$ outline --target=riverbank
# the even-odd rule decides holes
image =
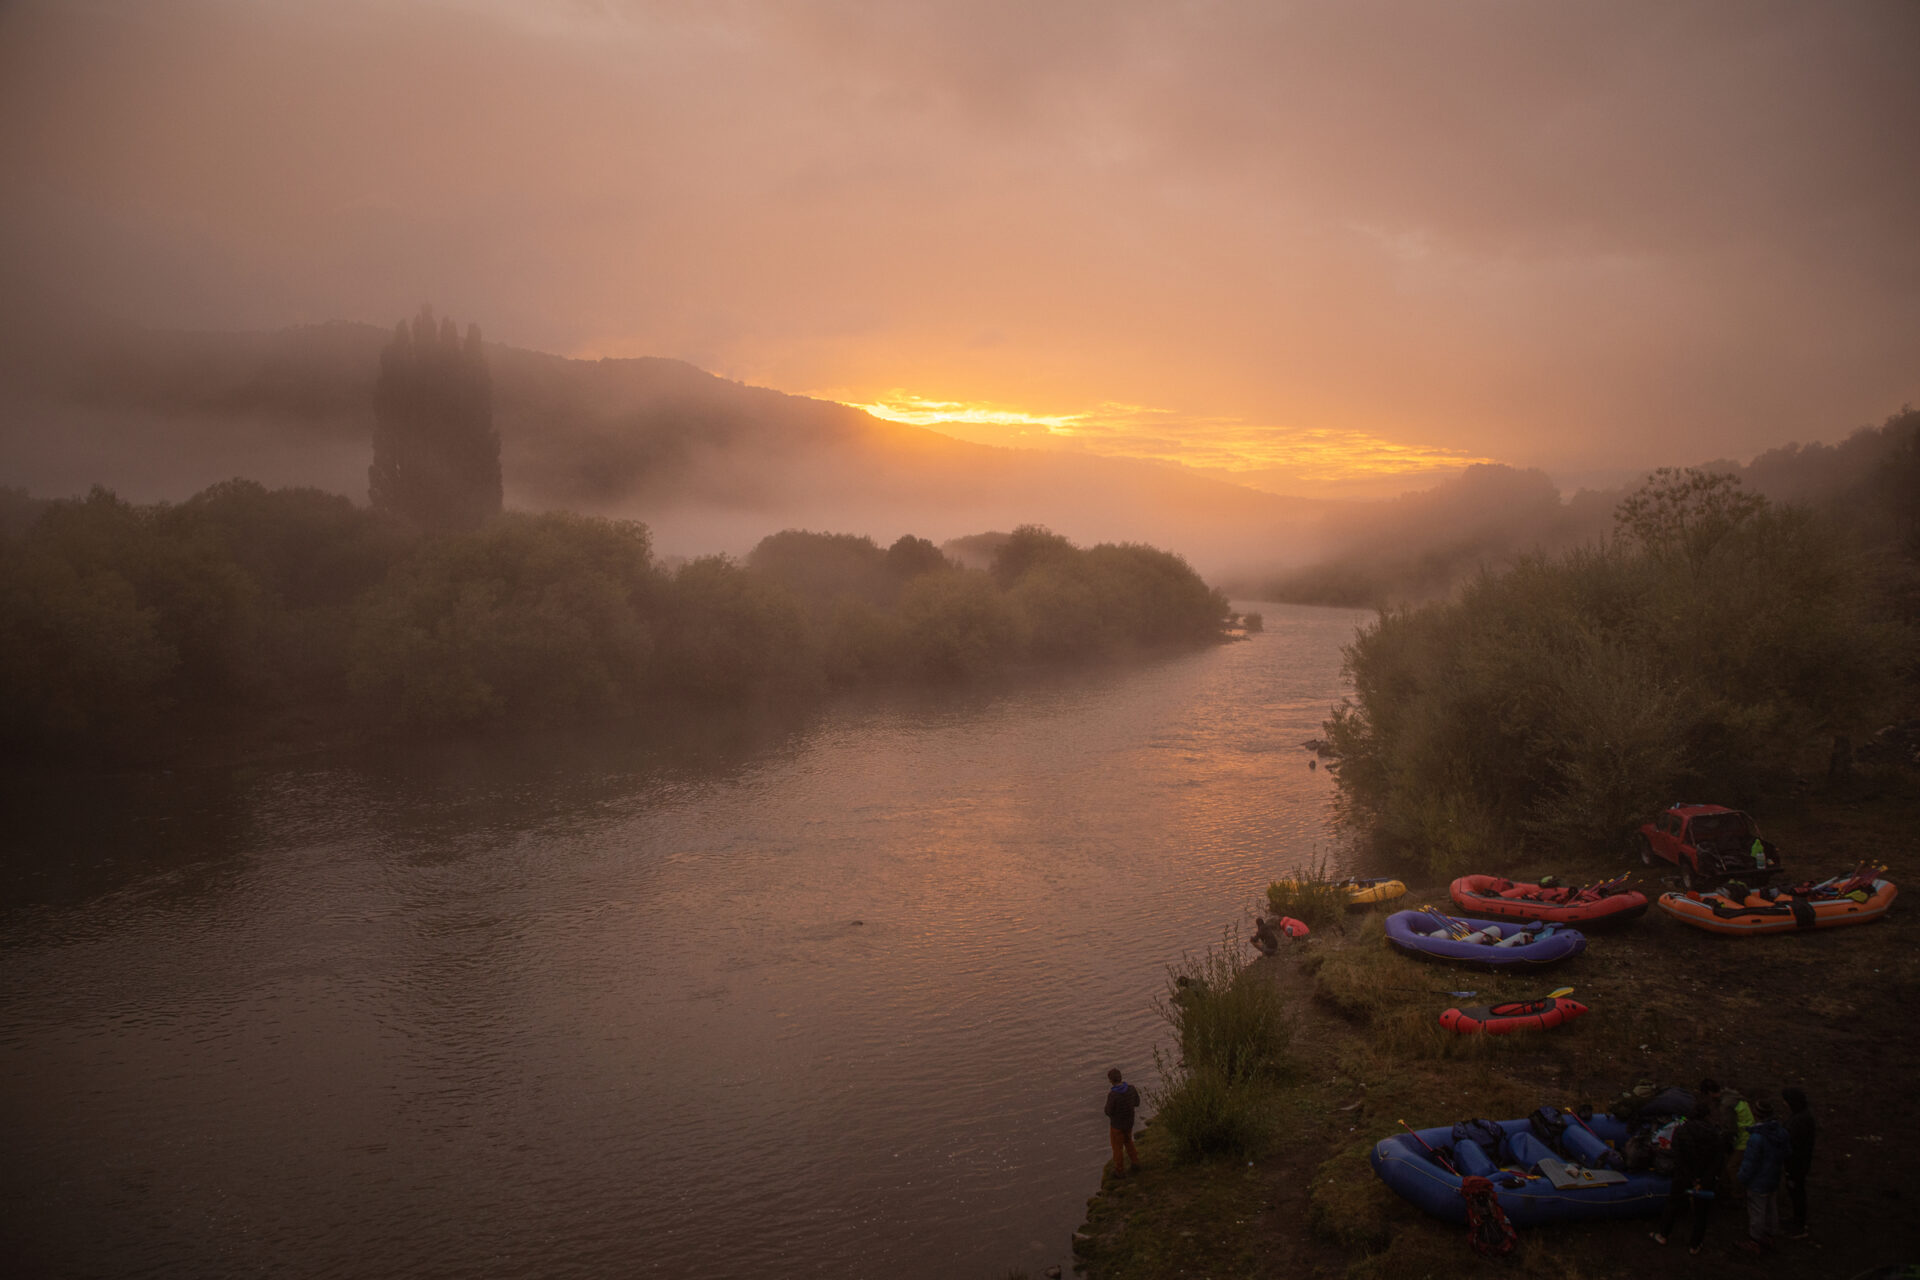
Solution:
[[[1550,1280],[1767,1274],[1853,1276],[1871,1267],[1920,1258],[1920,1232],[1909,1202],[1917,1186],[1905,1141],[1920,1128],[1920,1110],[1910,1084],[1920,1033],[1909,1013],[1920,1001],[1920,906],[1907,902],[1874,925],[1787,937],[1728,939],[1688,928],[1655,910],[1621,930],[1595,934],[1586,953],[1544,975],[1492,978],[1406,959],[1385,945],[1381,909],[1358,915],[1254,966],[1281,989],[1294,1017],[1292,1076],[1273,1117],[1278,1138],[1252,1160],[1173,1165],[1150,1124],[1143,1137],[1144,1174],[1102,1186],[1075,1241],[1088,1280],[1140,1280],[1158,1276],[1387,1278],[1458,1274],[1481,1265],[1462,1229],[1430,1220],[1387,1190],[1367,1166],[1367,1151],[1404,1121],[1417,1128],[1478,1116],[1518,1117],[1543,1104],[1605,1104],[1641,1078],[1689,1085],[1710,1074],[1751,1096],[1773,1097],[1794,1083],[1806,1089],[1821,1127],[1810,1186],[1811,1240],[1784,1243],[1776,1255],[1754,1260],[1734,1246],[1746,1234],[1739,1204],[1722,1207],[1701,1256],[1654,1245],[1642,1220],[1525,1230],[1511,1263],[1525,1274]],[[1797,870],[1826,875],[1864,860],[1885,863],[1896,884],[1920,883],[1920,790],[1911,773],[1877,794],[1815,793],[1764,825]],[[1572,985],[1591,1014],[1554,1032],[1496,1038],[1457,1037],[1437,1027],[1446,987],[1473,987],[1492,1000],[1521,998]],[[1515,875],[1593,879],[1622,870],[1623,859],[1520,866]],[[1410,881],[1406,904],[1447,903],[1445,881]],[[1650,894],[1673,886],[1642,870],[1636,880]]]

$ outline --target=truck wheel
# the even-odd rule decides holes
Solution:
[[[1682,860],[1680,864],[1680,877],[1683,888],[1689,892],[1697,891],[1706,885],[1707,879],[1696,870],[1695,866],[1686,860]]]

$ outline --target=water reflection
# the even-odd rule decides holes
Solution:
[[[698,717],[637,732],[375,752],[288,768],[132,782],[67,831],[50,806],[10,849],[0,1064],[9,1081],[0,1120],[20,1140],[0,1184],[8,1236],[46,1269],[215,1276],[275,1268],[337,1274],[986,1275],[1056,1261],[1101,1162],[1100,1073],[1117,1061],[1142,1081],[1158,1029],[1148,1004],[1167,960],[1213,939],[1266,882],[1324,843],[1328,782],[1298,751],[1337,693],[1338,653],[1355,615],[1286,610],[1253,642],[1149,665],[1027,684],[740,717]],[[83,835],[100,852],[57,876],[31,869]]]

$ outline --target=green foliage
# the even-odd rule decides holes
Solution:
[[[17,746],[58,745],[114,739],[130,728],[140,727],[169,706],[169,680],[177,664],[176,650],[161,635],[156,611],[142,606],[130,581],[107,568],[80,569],[60,557],[0,543],[0,734]]]
[[[1294,917],[1316,929],[1343,924],[1352,904],[1347,882],[1333,876],[1331,867],[1323,854],[1315,858],[1311,865],[1301,868],[1294,878],[1271,883],[1267,890],[1267,904],[1272,915]]]
[[[1229,931],[1217,945],[1196,956],[1187,954],[1179,965],[1170,967],[1168,992],[1161,1004],[1161,1014],[1179,1034],[1184,1063],[1190,1069],[1211,1068],[1230,1081],[1273,1079],[1284,1071],[1291,1027],[1278,988],[1265,974],[1249,969],[1238,942]]]
[[[645,526],[565,515],[510,515],[441,534],[326,493],[227,480],[177,505],[134,506],[99,488],[82,501],[42,502],[0,491],[0,707],[8,716],[0,737],[13,750],[119,742],[183,717],[206,729],[279,715],[286,723],[431,731],[638,715],[666,695],[739,700],[839,683],[974,677],[1032,660],[1070,661],[1138,646],[1191,642],[1217,636],[1225,607],[1178,558],[1147,548],[1102,546],[1083,551],[1043,531],[1023,533],[1033,567],[1010,594],[983,571],[958,569],[929,540],[905,535],[884,552],[869,538],[790,531],[764,539],[744,565],[719,556],[690,562],[670,577],[655,567]]]
[[[1270,1140],[1273,1130],[1270,1088],[1254,1081],[1232,1080],[1213,1067],[1182,1070],[1167,1087],[1154,1093],[1155,1123],[1174,1159],[1192,1161],[1221,1157],[1246,1158],[1258,1154]]]
[[[1042,660],[1058,660],[1208,640],[1220,636],[1232,618],[1225,595],[1208,587],[1179,556],[1138,544],[1101,544],[1084,551],[1036,526],[1021,526],[996,553],[992,578],[1004,587],[1032,654]]]
[[[925,573],[941,571],[953,567],[942,552],[930,540],[910,535],[902,535],[889,548],[886,554],[887,569],[896,580],[903,582]]]
[[[1732,474],[1694,469],[1661,468],[1652,473],[1645,484],[1618,504],[1614,518],[1621,531],[1645,550],[1660,557],[1682,559],[1698,571],[1716,547],[1732,533],[1767,509],[1766,499],[1743,489],[1740,479]]]
[[[674,690],[705,697],[739,697],[773,690],[805,688],[817,679],[817,659],[802,608],[792,593],[722,556],[700,558],[682,566],[672,580],[661,656],[664,674]]]
[[[149,612],[157,636],[175,655],[167,680],[169,695],[184,701],[223,701],[242,694],[258,674],[256,642],[260,618],[258,588],[214,540],[166,507],[135,507],[98,486],[83,500],[51,503],[20,541],[23,555],[60,561],[84,579],[116,578],[130,585],[139,608]]]
[[[888,553],[882,551],[870,537],[788,530],[763,538],[746,557],[747,568],[788,590],[818,613],[828,611],[842,596],[876,605],[889,604],[897,593],[898,579],[889,567]]]
[[[309,488],[267,489],[253,480],[233,479],[214,485],[164,513],[165,524],[191,536],[204,536],[235,562],[264,595],[286,608],[300,609],[349,605],[379,582],[405,550],[408,541],[396,525],[373,517],[343,496]]]
[[[371,705],[398,723],[423,727],[471,726],[501,720],[529,723],[565,721],[635,708],[654,640],[644,618],[656,590],[646,530],[637,524],[550,514],[506,516],[472,533],[433,540],[369,595],[358,610],[351,671],[352,685]]]
[[[1179,1036],[1182,1061],[1170,1071],[1161,1063],[1164,1086],[1154,1093],[1155,1123],[1177,1159],[1199,1159],[1223,1155],[1247,1156],[1261,1149],[1272,1135],[1271,1092],[1289,1068],[1286,1052],[1292,1028],[1278,989],[1266,975],[1249,969],[1230,930],[1217,945],[1170,968],[1168,993],[1157,1007]]]
[[[1781,785],[1809,738],[1875,712],[1892,689],[1905,637],[1880,611],[1859,556],[1826,525],[1799,509],[1775,510],[1739,494],[1724,478],[1666,475],[1621,506],[1628,539],[1555,557],[1525,557],[1505,574],[1482,573],[1452,601],[1383,612],[1346,651],[1354,693],[1326,725],[1342,761],[1339,783],[1348,812],[1439,873],[1510,866],[1526,844],[1594,848],[1618,841],[1630,826],[1677,793],[1744,803]]]
[[[1027,573],[1039,565],[1051,560],[1071,559],[1076,548],[1067,539],[1039,525],[1028,524],[1019,526],[994,550],[990,572],[995,583],[1003,590],[1011,588]]]
[[[903,591],[897,612],[904,640],[903,666],[929,676],[947,678],[975,675],[1005,663],[1020,647],[1015,617],[1006,600],[986,574],[966,569],[947,574],[928,574],[912,580]]]

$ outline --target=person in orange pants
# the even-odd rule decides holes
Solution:
[[[1115,1177],[1125,1176],[1127,1169],[1123,1159],[1130,1162],[1132,1171],[1137,1172],[1141,1166],[1140,1157],[1132,1136],[1136,1111],[1141,1101],[1139,1092],[1132,1084],[1124,1082],[1121,1071],[1116,1067],[1107,1072],[1110,1085],[1104,1109],[1110,1123],[1110,1137]]]

